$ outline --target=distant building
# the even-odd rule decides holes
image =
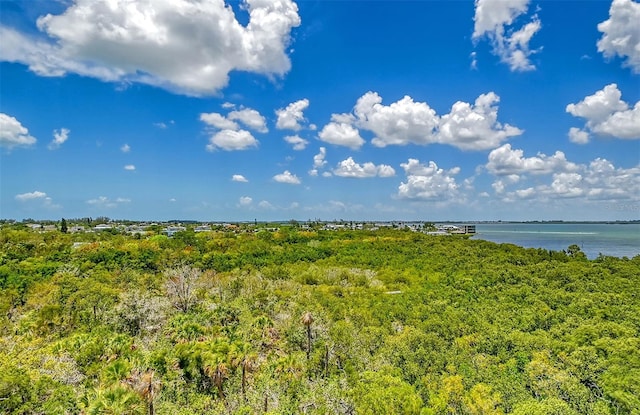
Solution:
[[[177,233],[179,232],[186,231],[186,227],[182,226],[168,226],[162,231],[168,236],[173,236]]]
[[[474,225],[460,225],[458,226],[454,226],[449,228],[449,232],[451,233],[458,234],[475,234],[476,232],[476,226]]]
[[[108,224],[98,224],[92,229],[96,231],[101,231],[110,230],[114,227],[113,226]]]
[[[441,233],[458,234],[476,234],[476,224],[470,225],[453,225],[447,224],[445,225],[440,225],[436,226],[437,232]]]
[[[133,235],[137,234],[142,235],[146,235],[146,230],[147,226],[139,225],[132,225],[125,228],[126,232]]]

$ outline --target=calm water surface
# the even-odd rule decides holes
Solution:
[[[477,233],[472,239],[481,239],[501,243],[510,243],[529,248],[542,248],[555,251],[566,250],[569,245],[575,244],[581,247],[582,251],[591,259],[595,258],[601,253],[605,255],[620,257],[626,256],[630,258],[640,254],[640,224],[569,224],[506,223],[502,224],[476,224]]]

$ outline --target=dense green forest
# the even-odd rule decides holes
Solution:
[[[18,224],[5,224],[0,231],[0,412],[14,414],[475,414],[561,415],[578,414],[640,414],[640,256],[631,259],[601,256],[589,261],[575,245],[563,253],[457,237],[432,236],[406,230],[328,231],[283,227],[276,231],[236,232],[221,230],[197,233],[189,229],[170,238],[161,234],[131,236],[114,232],[69,234],[58,231],[37,232]]]

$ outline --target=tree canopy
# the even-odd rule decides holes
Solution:
[[[562,252],[524,248],[454,236],[445,238],[397,229],[326,231],[300,228],[296,223],[277,230],[237,233],[224,229],[198,233],[188,230],[169,237],[160,234],[135,237],[120,233],[77,234],[33,231],[17,225],[3,224],[0,233],[0,413],[96,413],[361,414],[640,414],[640,255],[630,259],[602,256],[589,261],[575,245]]]

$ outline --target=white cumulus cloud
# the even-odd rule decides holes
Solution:
[[[309,100],[305,98],[289,104],[287,107],[276,110],[275,112],[277,116],[276,128],[281,129],[287,129],[295,131],[299,131],[303,128],[301,124],[305,121],[303,111],[309,107]]]
[[[124,153],[129,153],[131,149],[129,145],[128,144],[124,144],[124,145],[120,147],[120,150]]]
[[[409,159],[407,163],[401,163],[407,177],[407,181],[399,184],[397,196],[402,199],[433,201],[447,201],[456,198],[459,194],[459,186],[456,181],[454,176],[458,174],[460,170],[458,167],[448,170],[440,169],[435,162],[431,161],[426,165],[422,164],[416,159]]]
[[[331,118],[332,121],[324,126],[322,130],[318,134],[318,138],[322,141],[331,144],[348,147],[352,149],[358,149],[366,142],[360,135],[359,130],[352,125],[352,122],[356,120],[348,114],[333,114]]]
[[[324,147],[320,147],[319,149],[319,153],[313,156],[313,168],[308,172],[312,176],[317,176],[318,174],[318,170],[324,167],[327,163],[326,159],[325,161],[326,155],[326,148]],[[327,173],[329,172],[324,172]]]
[[[368,92],[356,101],[352,114],[333,114],[331,122],[324,127],[318,137],[323,141],[356,149],[365,144],[358,129],[372,131],[374,137],[371,142],[374,146],[383,147],[390,145],[406,145],[410,144],[423,145],[438,143],[451,145],[464,150],[485,150],[494,148],[510,137],[524,133],[520,128],[498,122],[498,110],[499,96],[492,92],[479,95],[474,104],[458,101],[453,105],[450,112],[440,117],[426,102],[416,102],[409,95],[389,105],[383,105],[381,96],[374,92]]]
[[[474,27],[473,38],[476,41],[485,36],[489,39],[493,48],[493,53],[509,66],[512,71],[528,71],[536,68],[530,61],[530,56],[538,50],[531,50],[529,44],[532,38],[541,28],[541,23],[537,15],[533,15],[530,22],[517,29],[515,23],[517,18],[526,14],[528,10],[529,0],[476,0],[475,5]]]
[[[544,173],[550,180],[544,183],[544,178],[539,178],[534,185],[517,175],[518,179],[512,180],[513,175],[499,177],[492,185],[496,193],[500,195],[505,201],[512,201],[520,199],[530,199],[540,202],[547,202],[553,199],[577,198],[584,201],[619,200],[632,201],[640,200],[640,166],[628,168],[617,168],[609,161],[600,157],[587,164],[576,164],[569,162],[549,162],[550,158],[546,158],[550,165],[544,169]],[[520,159],[520,161],[530,161],[537,158]],[[514,188],[516,183],[520,183],[520,188]],[[494,174],[499,174],[498,172],[489,170]],[[534,163],[541,163],[540,159]]]
[[[302,138],[297,135],[292,135],[294,136],[285,136],[284,139],[285,141],[293,146],[293,150],[300,151],[305,149],[308,144],[308,141]]]
[[[242,206],[248,206],[252,204],[253,200],[251,197],[247,196],[243,196],[239,198],[239,205]]]
[[[359,98],[354,108],[354,112],[357,118],[356,124],[361,128],[371,131],[376,135],[371,143],[378,147],[384,147],[391,144],[404,145],[409,143],[420,144],[426,144],[434,141],[433,135],[439,121],[435,111],[425,102],[414,102],[412,98],[407,96],[388,106],[382,105],[382,98],[377,93],[369,91]]]
[[[575,127],[571,127],[568,134],[569,140],[574,143],[579,144],[585,144],[589,142],[589,134],[588,132]]]
[[[48,195],[44,192],[38,191],[32,191],[34,192],[29,192],[21,194],[15,195],[15,199],[22,202],[33,200],[41,199],[45,199]]]
[[[480,150],[494,148],[509,137],[521,135],[523,131],[516,127],[498,122],[497,117],[499,97],[493,92],[481,95],[477,98],[474,105],[459,101],[452,106],[450,113],[442,116],[439,126],[438,143],[449,144],[464,150]]]
[[[53,134],[54,138],[47,147],[51,150],[53,150],[58,149],[61,145],[67,141],[69,136],[70,130],[66,128],[62,128],[59,130],[54,130]]]
[[[234,174],[232,177],[232,181],[237,182],[248,182],[248,180],[242,175],[238,174]]]
[[[239,124],[234,121],[239,121],[247,127],[255,131],[263,133],[269,132],[266,123],[266,119],[256,110],[249,108],[243,108],[230,112],[227,116],[217,113],[200,113],[200,120],[209,126],[213,133],[206,148],[209,151],[213,151],[217,148],[229,151],[236,150],[244,150],[252,147],[256,147],[259,143],[249,131],[241,129]]]
[[[136,169],[135,165],[129,164],[130,165],[125,165],[124,168],[125,170],[130,171],[135,171]]]
[[[622,94],[615,84],[610,84],[592,95],[586,97],[578,103],[567,105],[566,111],[576,117],[584,118],[586,122],[584,129],[572,128],[569,133],[570,139],[575,142],[583,143],[588,141],[590,133],[622,139],[640,139],[640,101],[636,102],[634,107],[630,108],[628,104],[621,99]]]
[[[62,206],[54,203],[52,198],[48,196],[45,192],[37,191],[18,194],[14,197],[18,201],[24,203],[40,201],[43,208],[50,209],[58,209]]]
[[[231,120],[227,119],[224,115],[217,113],[201,113],[200,116],[200,120],[212,127],[223,130],[238,130],[239,128],[238,124]]]
[[[14,147],[29,147],[36,143],[37,140],[29,134],[28,129],[21,124],[17,119],[4,113],[0,113],[0,146],[5,147],[10,149]]]
[[[504,144],[504,145],[490,152],[486,166],[487,170],[491,173],[498,176],[502,176],[526,174],[540,175],[563,171],[576,171],[579,167],[574,163],[567,161],[564,153],[560,151],[556,151],[551,157],[541,153],[534,157],[524,157],[524,152],[520,149],[512,149],[510,144]]]
[[[265,117],[261,115],[258,111],[250,108],[243,108],[243,109],[230,112],[227,117],[230,120],[236,120],[242,122],[246,126],[255,131],[262,133],[268,132],[268,129],[266,125],[266,121]]]
[[[245,130],[233,131],[235,130],[223,130],[216,133],[209,139],[209,143],[206,147],[207,150],[212,152],[218,149],[229,151],[238,150],[246,150],[246,149],[258,146],[258,141],[253,137],[251,133]]]
[[[357,178],[386,177],[391,177],[395,175],[395,171],[391,166],[382,164],[380,166],[370,162],[367,162],[361,165],[355,162],[351,156],[345,160],[341,161],[333,171],[333,174],[340,177]]]
[[[0,25],[0,37],[3,41],[0,57],[4,61],[24,63],[35,73],[45,76],[60,76],[70,73],[93,77],[106,81],[139,82],[190,95],[212,95],[227,85],[230,71],[237,70],[269,75],[283,76],[291,67],[287,52],[292,28],[300,24],[297,6],[292,0],[271,1],[247,0],[245,4],[249,14],[249,22],[245,26],[237,20],[232,8],[222,0],[201,1],[179,0],[76,0],[60,15],[47,14],[38,18],[37,27],[43,34],[37,38]]]
[[[301,182],[299,178],[294,174],[290,173],[287,169],[283,173],[273,176],[273,180],[280,183],[293,184],[300,184]]]
[[[640,3],[630,0],[613,0],[609,12],[610,18],[597,25],[598,30],[603,33],[602,37],[597,43],[598,51],[602,53],[606,58],[612,58],[618,56],[624,59],[623,65],[630,67],[634,73],[640,73],[640,23]]]

